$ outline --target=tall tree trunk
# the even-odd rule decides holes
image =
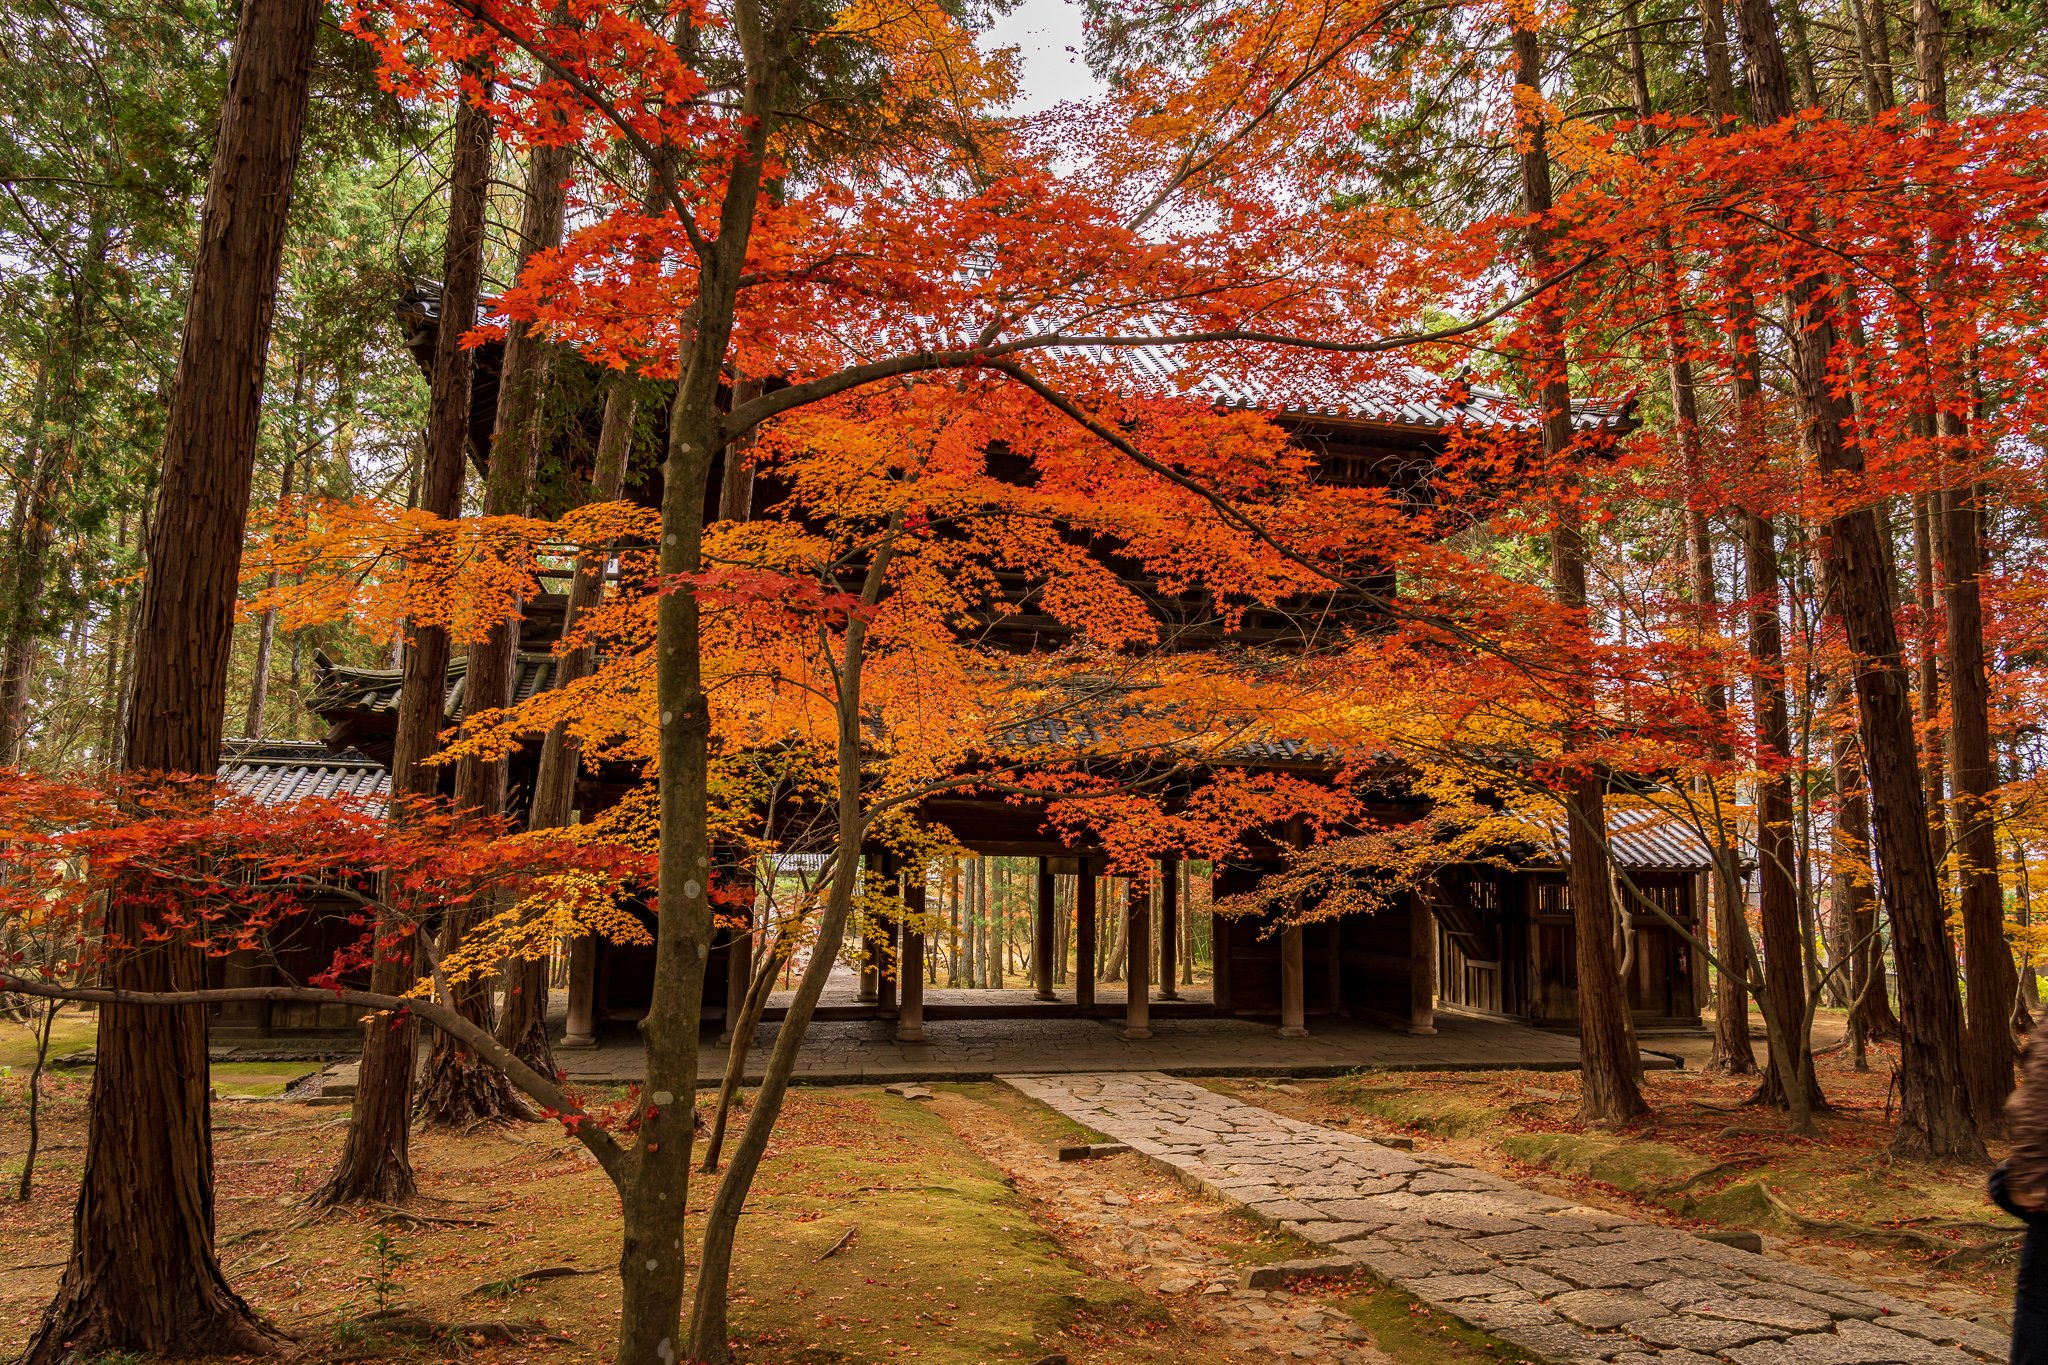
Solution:
[[[1682,309],[1678,264],[1668,231],[1661,234],[1657,249],[1658,282],[1663,296],[1665,357],[1682,459],[1687,479],[1686,542],[1693,606],[1701,631],[1718,630],[1719,600],[1712,530],[1703,486],[1705,465],[1696,384]],[[1747,992],[1748,940],[1741,901],[1724,894],[1722,877],[1707,878],[1715,943],[1723,967],[1715,972],[1715,1017],[1712,1049],[1706,1070],[1746,1076],[1757,1070],[1749,1033]],[[1638,4],[1630,0],[1625,7],[1632,88],[1638,116],[1645,121],[1646,146],[1650,135],[1647,122],[1657,112],[1652,101]],[[1729,703],[1726,681],[1716,676],[1701,689],[1700,700],[1718,729],[1726,726]],[[1712,838],[1717,847],[1733,847],[1734,833],[1719,819]],[[1716,744],[1717,756],[1727,757],[1728,745]]]
[[[545,350],[524,321],[513,321],[507,329],[483,510],[486,516],[528,515],[539,454],[539,409],[549,367]],[[507,963],[505,1012],[498,1024],[498,1036],[544,1075],[554,1074],[555,1066],[546,1033],[549,958],[539,957]],[[571,155],[565,147],[540,147],[530,154],[518,239],[518,268],[521,272],[534,254],[560,245]],[[494,625],[487,640],[472,647],[465,685],[466,713],[477,716],[512,704],[520,622],[513,616]],[[526,1106],[498,1071],[461,1048],[437,1049],[436,1059],[467,1072],[457,1088],[468,1097],[471,1111],[489,1107],[496,1118],[527,1114]],[[468,756],[458,764],[456,798],[459,806],[496,815],[506,811],[506,760]],[[504,608],[515,613],[521,604],[507,601]],[[452,1080],[436,1071],[435,1083]]]
[[[472,326],[480,271],[484,188],[490,148],[489,119],[464,102],[456,112],[449,218],[444,247],[443,295],[430,380],[429,419],[418,502],[423,509],[446,520],[459,516],[464,478],[473,362],[459,339]],[[402,1201],[417,1189],[408,1153],[417,1055],[417,1026],[409,1017],[366,1020],[357,1091],[341,1158],[312,1201],[315,1205]],[[392,767],[392,819],[404,819],[409,804],[436,795],[440,770],[426,762],[439,747],[445,714],[450,643],[445,629],[421,625],[404,648]],[[389,918],[378,925],[371,971],[372,990],[401,993],[415,982],[420,945],[411,926]]]
[[[20,763],[26,726],[26,710],[40,644],[52,626],[43,605],[58,522],[78,474],[87,351],[95,296],[101,287],[110,241],[110,216],[95,204],[88,224],[86,245],[69,291],[62,321],[39,370],[34,405],[22,462],[24,482],[18,492],[7,567],[7,592],[0,600],[0,767]]]
[[[247,738],[260,739],[263,733],[267,703],[268,686],[277,617],[275,605],[267,605],[259,621],[256,655],[253,665],[250,692],[243,733]],[[293,490],[295,460],[288,455],[281,472],[278,504],[281,511],[289,504]],[[273,569],[266,574],[265,591],[274,591],[278,583],[278,573]],[[298,381],[303,379],[304,363],[301,357],[298,368]],[[295,382],[295,395],[301,383]]]
[[[1917,769],[1908,683],[1895,618],[1894,581],[1874,508],[1862,506],[1839,513],[1826,529],[1825,562],[1851,649],[1884,901],[1894,932],[1901,981],[1901,1119],[1891,1147],[1897,1156],[1986,1158],[1961,1075],[1962,1015],[1953,957],[1944,921],[1925,801]],[[1827,476],[1862,475],[1863,454],[1851,437],[1853,416],[1829,373],[1837,333],[1823,286],[1808,275],[1786,282],[1796,374],[1820,470]],[[1772,127],[1794,113],[1771,0],[1738,0],[1739,25],[1757,120]]]
[[[474,325],[480,288],[483,238],[493,139],[489,116],[466,99],[457,110],[443,288],[440,301],[430,428],[429,487],[423,501],[428,511],[451,519],[460,514],[459,495],[445,503],[436,482],[451,445],[458,473],[468,433],[473,365],[468,353],[460,351],[460,337]],[[429,1126],[463,1128],[477,1122],[527,1116],[528,1111],[504,1076],[446,1033],[434,1033],[421,1079],[415,1110]],[[474,714],[510,692],[498,673],[509,668],[504,634],[494,631],[492,640],[470,647],[464,689],[464,712]],[[457,765],[456,804],[493,814],[503,808],[503,763],[466,757]],[[469,1020],[488,1030],[495,1026],[492,982],[482,978],[454,987],[452,1004]],[[486,493],[486,512],[524,510],[505,507],[507,485],[516,485],[524,455],[495,452]],[[437,951],[444,956],[462,944],[480,911],[468,906],[447,911],[437,931]],[[419,654],[428,654],[428,635],[436,636],[442,665],[431,708],[422,694],[422,709],[435,710],[445,693],[448,641],[444,630],[420,630]],[[513,371],[510,341],[500,401],[516,401],[526,385]],[[444,373],[443,351],[452,344],[459,354]],[[435,677],[421,661],[421,688],[432,685]],[[415,671],[409,655],[407,673]]]
[[[1942,493],[1930,491],[1913,499],[1912,543],[1915,568],[1915,600],[1920,627],[1917,641],[1916,718],[1920,739],[1921,774],[1938,882],[1946,882],[1944,869],[1948,853],[1948,833],[1944,815],[1947,800],[1946,739],[1941,727],[1941,657],[1945,650],[1938,637],[1940,592],[1936,589],[1941,557],[1935,543],[1946,524]],[[1922,439],[1932,446],[1936,435],[1935,415],[1931,407],[1915,417]]]
[[[1979,1127],[1989,1136],[2003,1135],[2003,1105],[2013,1089],[2016,1046],[2011,1020],[2019,980],[2007,935],[1991,796],[1997,784],[1989,721],[1989,695],[1980,586],[1982,571],[1981,486],[1951,490],[1947,496],[1946,597],[1954,793],[1952,805],[1959,865],[1968,1010],[1966,1068]]]
[[[263,378],[320,8],[313,0],[249,0],[241,14],[205,200],[166,433],[137,638],[133,693],[125,746],[127,769],[212,776],[219,764],[239,567],[257,444]],[[31,1365],[131,1351],[171,1356],[269,1353],[281,1340],[227,1285],[216,1258],[205,1008],[107,1005],[101,1008],[85,1156],[70,1253],[56,1294],[21,1359]],[[113,955],[102,972],[106,986],[129,991],[178,991],[204,984],[201,950],[169,944]],[[107,900],[104,928],[108,936],[143,943],[149,919],[146,900],[116,894]]]
[[[1967,1008],[1965,1071],[1979,1128],[1988,1137],[2004,1134],[2004,1104],[2013,1089],[2016,1047],[2012,1024],[2018,979],[2005,927],[1991,795],[1997,784],[1989,721],[1989,691],[1980,582],[1984,567],[1982,524],[1984,487],[1966,482],[1946,490],[1941,501],[1946,657],[1950,687],[1951,819],[1958,856]],[[1916,65],[1930,120],[1947,120],[1946,18],[1939,0],[1916,0]],[[1943,446],[1959,454],[1967,443],[1969,411],[1960,382],[1939,384],[1938,434]],[[1930,284],[1942,291],[1946,272],[1938,243],[1931,252]]]
[[[1563,794],[1568,821],[1569,885],[1575,933],[1582,1090],[1580,1117],[1585,1122],[1627,1122],[1649,1112],[1637,1082],[1639,1064],[1630,1014],[1618,968],[1602,788],[1598,776],[1589,774],[1573,778]],[[1537,324],[1543,452],[1554,470],[1573,440],[1562,321],[1550,302],[1538,303]],[[1568,612],[1582,616],[1588,601],[1583,530],[1576,505],[1562,494],[1554,502],[1555,527],[1551,537],[1551,567],[1555,595]],[[1532,114],[1524,131],[1526,147],[1520,159],[1525,210],[1533,219],[1549,213],[1552,206],[1551,175],[1543,117]],[[1518,27],[1513,34],[1518,86],[1527,92],[1524,108],[1541,108],[1541,57],[1536,33]],[[1538,221],[1527,236],[1532,279],[1548,279],[1555,269],[1547,230]],[[1572,726],[1591,722],[1592,696],[1569,697],[1566,704],[1583,713],[1567,719]]]
[[[1757,805],[1756,850],[1765,989],[1771,1003],[1772,1045],[1766,1071],[1754,1099],[1790,1110],[1795,1131],[1811,1130],[1811,1110],[1824,1102],[1815,1076],[1805,1018],[1807,995],[1798,890],[1794,880],[1789,730],[1779,609],[1780,585],[1775,529],[1768,517],[1747,509],[1742,515],[1746,573],[1748,580],[1748,646],[1752,665]]]

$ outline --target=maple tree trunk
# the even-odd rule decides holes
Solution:
[[[219,764],[241,552],[256,453],[263,378],[320,8],[313,0],[249,0],[240,16],[200,228],[170,408],[135,649],[133,698],[124,745],[128,770],[213,775]],[[21,1359],[33,1365],[130,1350],[169,1356],[269,1353],[280,1337],[227,1285],[216,1258],[206,1009],[107,1005],[100,1013],[87,1140],[70,1253],[57,1291]],[[105,983],[123,990],[176,990],[204,984],[202,951],[173,943],[114,952],[102,970]],[[146,939],[144,901],[110,895],[103,925],[106,935],[139,945]]]
[[[1827,526],[1824,556],[1851,651],[1884,901],[1893,929],[1901,989],[1900,1122],[1890,1149],[1901,1157],[1987,1159],[1961,1073],[1962,1008],[1944,916],[1917,758],[1908,682],[1895,618],[1894,582],[1874,509],[1866,505],[1839,512]],[[1829,476],[1861,476],[1864,457],[1850,438],[1854,416],[1828,373],[1837,333],[1819,283],[1803,275],[1786,283],[1796,375],[1820,469]],[[1739,0],[1739,26],[1757,120],[1768,128],[1794,114],[1771,0]]]
[[[1789,788],[1790,726],[1783,676],[1784,663],[1779,612],[1780,584],[1775,528],[1769,519],[1751,510],[1741,514],[1748,591],[1748,645],[1753,675],[1751,686],[1758,765],[1756,850],[1765,993],[1770,1002],[1772,1044],[1765,1074],[1753,1099],[1792,1111],[1794,1131],[1811,1131],[1811,1109],[1823,1105],[1804,1024],[1807,995],[1798,889],[1793,876],[1792,802]]]
[[[622,1183],[621,1305],[617,1365],[672,1365],[678,1358],[724,1358],[724,1283],[717,1283],[716,1355],[678,1355],[686,1269],[678,1235],[689,1190],[705,969],[715,932],[710,890],[709,775],[710,708],[702,677],[699,605],[688,586],[662,595],[656,614],[659,846],[655,961],[649,1009],[642,1025],[646,1074],[630,1179]],[[746,10],[738,36],[756,74],[746,97],[752,113],[749,154],[739,159],[721,205],[720,230],[699,279],[696,332],[686,337],[684,362],[669,416],[659,571],[669,582],[699,571],[710,470],[725,441],[718,396],[760,181],[761,159],[780,71],[762,52],[779,52],[779,37],[763,38],[757,14]],[[765,1084],[750,1114],[748,1128],[774,1120],[777,1109]],[[838,944],[825,945],[823,927],[808,973],[827,969]],[[794,1005],[777,1040],[801,1038],[803,1021]],[[744,1134],[732,1162],[736,1170],[746,1160],[750,1142]],[[850,854],[841,875],[853,877]]]
[[[1562,794],[1567,816],[1569,852],[1568,887],[1575,931],[1578,1014],[1582,1086],[1581,1120],[1596,1123],[1626,1122],[1649,1112],[1637,1083],[1638,1059],[1614,942],[1615,911],[1611,896],[1603,792],[1597,775],[1573,778]],[[1551,300],[1537,303],[1543,454],[1553,463],[1563,455],[1573,440],[1561,321]],[[1552,577],[1556,597],[1570,612],[1583,613],[1587,602],[1585,547],[1577,510],[1563,495],[1553,500],[1555,524],[1551,538]],[[1543,125],[1534,119],[1524,130],[1528,145],[1520,157],[1525,209],[1534,218],[1548,213],[1552,205],[1551,174]],[[1540,100],[1541,59],[1536,33],[1517,27],[1513,34],[1518,84]],[[1532,279],[1547,279],[1554,272],[1547,232],[1538,224],[1528,232]],[[1582,713],[1567,719],[1573,725],[1591,721],[1592,697],[1568,697],[1566,705]]]

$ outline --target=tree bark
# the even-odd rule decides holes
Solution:
[[[1898,1037],[1898,1022],[1891,1009],[1870,860],[1868,800],[1852,707],[1852,688],[1845,674],[1835,673],[1828,678],[1829,745],[1836,809],[1830,832],[1830,917],[1848,954],[1849,1042],[1857,1070],[1868,1070],[1867,1047],[1871,1041],[1892,1041]],[[1823,596],[1832,595],[1823,577]]]
[[[2007,938],[1991,795],[1998,784],[1989,723],[1989,691],[1980,582],[1984,567],[1982,524],[1984,487],[1966,482],[1946,489],[1940,500],[1946,659],[1950,690],[1951,823],[1958,861],[1967,1007],[1964,1066],[1979,1130],[1991,1138],[2004,1135],[2004,1104],[2013,1089],[2016,1045],[2012,1022],[2019,980]],[[1931,121],[1947,120],[1946,18],[1939,0],[1916,0],[1916,66]],[[1937,430],[1943,447],[1952,450],[1967,444],[1969,412],[1957,383],[1938,384]],[[1939,244],[1931,249],[1930,283],[1941,290],[1946,272]]]
[[[539,406],[548,371],[547,355],[525,321],[512,321],[507,330],[484,507],[486,516],[528,515],[539,454]],[[546,1031],[549,957],[515,959],[506,966],[504,1015],[498,1022],[498,1037],[538,1070],[550,1075],[556,1070]],[[567,180],[573,165],[568,147],[538,147],[530,154],[518,240],[518,268],[521,272],[535,253],[557,247],[562,239]],[[514,616],[494,624],[488,640],[472,649],[465,690],[469,716],[510,706],[517,666],[519,620]],[[506,760],[471,756],[460,762],[457,775],[457,805],[494,814],[504,814],[507,798]],[[505,1116],[525,1110],[508,1085],[501,1092]],[[520,603],[505,604],[515,613]]]
[[[1986,1159],[1961,1073],[1962,1013],[1916,759],[1908,682],[1895,620],[1894,582],[1874,509],[1866,505],[1840,512],[1826,529],[1825,562],[1851,649],[1884,901],[1892,925],[1901,978],[1901,1119],[1890,1150],[1899,1157]],[[1820,283],[1805,274],[1787,281],[1796,377],[1809,420],[1809,436],[1823,474],[1860,478],[1865,460],[1850,435],[1854,418],[1829,373],[1837,332]],[[1766,127],[1794,114],[1771,0],[1739,0],[1739,26],[1757,120]]]
[[[1709,508],[1704,500],[1705,466],[1696,383],[1681,301],[1678,264],[1668,230],[1659,235],[1657,262],[1659,287],[1663,294],[1665,359],[1683,465],[1688,482],[1685,518],[1689,576],[1700,630],[1718,629],[1719,600]],[[1746,1076],[1757,1070],[1749,1033],[1746,977],[1748,938],[1739,920],[1744,908],[1722,894],[1720,877],[1707,878],[1717,951],[1726,969],[1716,971],[1713,1045],[1706,1070]],[[1647,122],[1656,114],[1649,85],[1639,6],[1631,0],[1625,6],[1632,91],[1647,147],[1652,136]],[[1700,702],[1717,728],[1725,726],[1729,707],[1727,684],[1717,676],[1701,689]],[[1733,833],[1722,820],[1711,833],[1717,846],[1732,847]],[[1717,756],[1727,757],[1728,745],[1715,745]]]
[[[256,655],[252,671],[250,692],[243,733],[248,738],[261,739],[267,706],[268,685],[275,634],[277,614],[274,606],[266,606],[259,622]],[[288,454],[280,476],[279,507],[284,508],[291,499],[296,463]],[[274,590],[279,582],[274,568],[266,575],[265,591]],[[299,373],[303,376],[303,358]]]
[[[489,159],[489,121],[465,104],[457,111],[449,225],[444,244],[444,291],[430,381],[429,418],[418,499],[420,508],[446,520],[459,516],[465,469],[472,359],[458,341],[473,322],[474,299],[481,267],[482,175],[474,166]],[[409,1160],[409,1129],[417,1064],[417,1027],[409,1017],[366,1019],[357,1095],[340,1161],[311,1202],[318,1206],[365,1202],[396,1202],[417,1188]],[[434,797],[440,771],[426,762],[439,746],[446,705],[449,640],[444,628],[421,626],[405,641],[392,766],[392,819],[403,819],[409,803]],[[378,925],[372,988],[397,995],[414,984],[420,946],[408,925],[391,919]],[[470,298],[469,315],[450,312],[452,299]]]
[[[213,775],[220,758],[240,556],[251,491],[264,373],[320,8],[313,0],[249,0],[241,14],[205,200],[173,391],[139,621],[125,753],[129,771]],[[21,1359],[33,1365],[127,1350],[169,1356],[269,1353],[280,1337],[227,1285],[216,1258],[205,1007],[164,1010],[110,1004],[101,1010],[85,1157],[69,1256],[58,1289]],[[102,971],[110,987],[142,991],[188,989],[204,982],[201,950],[174,945],[114,952]],[[131,943],[145,942],[145,901],[114,894],[104,910],[106,935]]]
[[[1639,1065],[1631,1020],[1618,971],[1602,787],[1596,775],[1574,777],[1562,794],[1569,824],[1569,888],[1575,929],[1578,1011],[1582,1085],[1581,1120],[1595,1123],[1627,1122],[1649,1112],[1636,1081]],[[1537,304],[1543,454],[1554,469],[1573,441],[1562,319],[1549,301]],[[1554,500],[1555,527],[1551,537],[1551,567],[1555,596],[1569,612],[1582,616],[1588,602],[1583,529],[1575,503],[1562,494]],[[1546,133],[1540,116],[1530,116],[1521,166],[1525,210],[1533,219],[1549,213],[1553,202]],[[1536,33],[1517,27],[1513,35],[1518,85],[1528,92],[1531,107],[1541,102],[1541,57]],[[1550,278],[1554,262],[1547,232],[1539,220],[1528,232],[1532,279]],[[1591,721],[1591,695],[1568,697],[1567,705],[1582,713],[1568,719],[1573,726]]]
[[[52,342],[39,370],[10,539],[6,596],[0,598],[0,708],[0,767],[21,763],[29,697],[40,643],[51,627],[43,603],[47,591],[51,553],[57,541],[57,523],[78,474],[79,433],[94,297],[101,287],[110,241],[110,217],[95,205],[88,222],[86,245],[67,299],[61,333]]]
[[[485,212],[493,141],[490,116],[465,98],[456,113],[450,176],[450,201],[429,418],[428,475],[421,502],[427,510],[448,520],[460,515],[460,488],[471,407],[472,356],[460,346],[462,336],[474,326],[480,289]],[[504,1077],[449,1034],[434,1033],[414,1108],[426,1124],[451,1128],[527,1115],[527,1110]],[[444,720],[449,642],[446,630],[422,627],[406,660],[407,683],[417,680],[414,698],[401,694],[401,726],[407,725],[407,703],[415,705],[414,726],[437,732],[420,755],[430,754]],[[502,763],[465,760],[458,765],[457,803],[492,812],[502,809]],[[454,1002],[465,1017],[488,1031],[496,1022],[490,982],[480,980],[456,985]],[[461,906],[445,913],[436,938],[443,957],[464,941],[479,911]],[[467,711],[477,712],[476,673],[489,675],[496,659],[488,644],[472,646],[465,689]]]
[[[1771,1003],[1775,1036],[1765,1073],[1753,1100],[1789,1109],[1797,1132],[1811,1129],[1810,1110],[1823,1105],[1804,1022],[1807,998],[1799,898],[1793,870],[1790,727],[1783,675],[1784,661],[1779,610],[1780,584],[1775,528],[1766,516],[1747,510],[1742,513],[1746,573],[1748,581],[1748,645],[1752,668],[1757,804],[1756,848],[1765,989]]]
[[[1980,529],[1981,487],[1952,489],[1947,497],[1946,572],[1947,645],[1950,679],[1954,825],[1958,852],[1968,1009],[1965,1066],[1978,1125],[1988,1137],[2004,1135],[2004,1103],[2013,1090],[2016,1044],[2011,1021],[2019,980],[2007,936],[1991,795],[1997,784],[1989,724],[1989,696],[1980,583],[1983,566]]]

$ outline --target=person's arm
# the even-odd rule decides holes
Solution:
[[[2006,1103],[2005,1117],[2012,1148],[2007,1164],[2006,1191],[2012,1202],[2028,1210],[2048,1210],[2048,1040],[2044,1040],[2044,1028],[2036,1027],[2029,1035],[2021,1060],[2020,1084]]]

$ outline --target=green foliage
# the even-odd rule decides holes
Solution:
[[[399,1287],[398,1276],[402,1266],[412,1258],[411,1252],[404,1251],[387,1231],[381,1229],[371,1234],[364,1245],[373,1263],[371,1269],[361,1280],[361,1285],[371,1293],[375,1310],[380,1312],[390,1307]]]

